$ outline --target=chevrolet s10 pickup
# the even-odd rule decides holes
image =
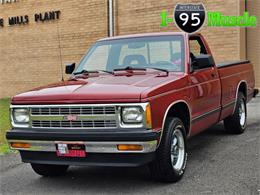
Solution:
[[[76,68],[75,63],[66,66],[66,73],[71,75],[68,80],[42,87],[17,95],[12,98],[10,110],[12,129],[7,132],[6,137],[11,148],[19,151],[23,162],[31,164],[33,170],[41,176],[57,176],[65,173],[70,165],[117,166],[138,166],[148,164],[151,174],[156,180],[164,182],[175,182],[181,179],[185,171],[187,158],[187,139],[223,120],[227,132],[237,134],[243,133],[247,126],[247,102],[257,95],[252,64],[248,61],[239,61],[215,64],[211,51],[202,35],[198,34],[191,35],[183,33],[152,33],[112,37],[99,40],[92,46]]]

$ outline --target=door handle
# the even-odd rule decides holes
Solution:
[[[211,72],[211,77],[214,78],[216,77],[216,74],[212,73]]]

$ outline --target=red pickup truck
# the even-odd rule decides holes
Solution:
[[[6,136],[11,148],[19,150],[23,162],[30,163],[34,171],[43,176],[56,176],[65,173],[70,165],[130,166],[149,165],[152,176],[159,181],[172,182],[180,180],[184,173],[187,159],[187,139],[223,120],[226,130],[231,133],[239,134],[245,131],[247,124],[247,104],[258,92],[255,87],[253,68],[249,61],[241,61],[215,64],[210,50],[204,38],[199,34],[190,35],[183,33],[153,33],[107,38],[97,41],[82,59],[76,69],[75,64],[66,65],[66,73],[72,75],[68,80],[35,89],[12,98],[11,107],[11,117],[12,129],[7,132]]]

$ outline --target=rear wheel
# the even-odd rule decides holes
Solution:
[[[226,130],[231,133],[240,134],[244,132],[246,128],[247,124],[247,113],[246,100],[244,95],[241,91],[240,93],[239,91],[234,114],[224,119],[224,125]]]
[[[39,164],[34,164],[32,163],[31,165],[33,170],[38,174],[42,176],[48,177],[52,177],[59,176],[65,174],[69,166],[67,165],[55,165]]]
[[[186,144],[186,137],[185,128],[182,122],[179,118],[167,118],[166,122],[160,145],[157,151],[156,158],[150,165],[150,169],[152,177],[155,179],[162,182],[174,182],[179,181],[182,177],[184,173],[186,166],[187,155]]]

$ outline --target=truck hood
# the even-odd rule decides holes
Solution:
[[[171,73],[168,76],[156,74],[131,75],[119,76],[105,74],[94,77],[90,77],[85,79],[70,80],[49,85],[37,88],[27,92],[20,94],[12,98],[12,104],[28,104],[51,103],[73,103],[96,102],[140,102],[142,92],[146,92],[156,88],[156,86],[160,86],[164,83],[168,83],[177,79],[184,75],[183,74]]]

